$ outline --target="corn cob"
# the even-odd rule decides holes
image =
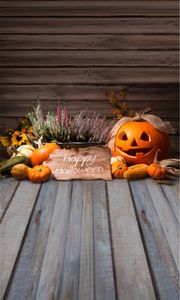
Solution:
[[[0,168],[0,175],[5,175],[9,173],[10,172],[12,167],[17,164],[22,163],[27,164],[28,162],[28,161],[27,157],[23,156],[15,156],[17,157],[12,157],[4,162]]]
[[[125,176],[123,177],[129,180],[141,179],[147,177],[148,173],[147,172],[148,165],[144,164],[139,164],[135,165],[128,167],[128,170],[124,172],[123,176]]]

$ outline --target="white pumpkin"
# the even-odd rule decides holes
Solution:
[[[16,150],[17,150],[17,153],[14,153],[12,157],[19,156],[26,156],[30,161],[31,156],[35,149],[32,145],[23,145],[19,146]]]

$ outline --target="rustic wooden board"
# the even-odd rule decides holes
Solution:
[[[62,149],[53,151],[49,156],[48,160],[44,161],[43,164],[47,166],[51,169],[52,173],[57,180],[81,179],[88,180],[86,179],[93,180],[98,179],[111,180],[112,178],[110,163],[111,155],[109,148],[100,146],[93,146],[89,147],[79,148],[66,149]]]
[[[35,183],[32,190],[32,183],[27,181],[23,181],[25,182],[21,182],[5,215],[1,224],[0,229],[0,266],[1,270],[0,291],[0,298],[2,299],[7,286],[18,254],[28,222],[36,200],[39,191],[40,185]]]
[[[78,67],[74,68],[72,67],[64,68],[66,67],[56,68],[20,68],[0,68],[0,80],[1,84],[5,85],[10,84],[54,84],[87,84],[87,82],[90,84],[134,84],[177,84],[178,80],[178,67],[174,68],[162,67],[110,67],[112,68],[104,67]]]
[[[145,16],[143,15],[152,16],[178,16],[178,1],[171,0],[171,2],[167,1],[145,1],[141,0],[134,2],[136,1],[86,1],[86,5],[84,5],[84,1],[42,1],[33,1],[29,2],[23,1],[0,1],[0,16],[23,16],[49,16],[58,16],[62,17],[67,16],[119,16]]]
[[[94,272],[95,290],[95,299],[113,300],[117,299],[116,298],[115,275],[113,269],[112,247],[111,243],[109,223],[108,208],[107,204],[106,183],[102,181],[95,181],[93,184],[93,209],[94,231],[94,268],[95,274]]]
[[[0,34],[161,34],[159,33],[168,34],[178,34],[178,17],[172,17],[160,18],[156,17],[150,18],[142,17],[132,18],[128,17],[118,18],[87,18],[89,17],[81,18],[50,18],[37,18],[39,17],[31,18],[32,17],[26,18],[23,17],[19,18],[2,18],[1,23]]]
[[[143,34],[123,35],[125,34],[113,35],[103,34],[99,35],[95,34],[91,35],[70,35],[72,34],[64,35],[53,35],[55,34],[48,35],[44,34],[14,35],[0,35],[0,50],[9,50],[13,48],[15,50],[66,50],[74,50],[78,49],[85,50],[115,50],[132,49],[136,50],[145,49],[152,50],[156,49],[177,50],[179,45],[178,42],[178,36],[172,33],[170,35],[156,34],[148,35]]]
[[[19,182],[13,178],[5,178],[2,180],[0,180],[0,224],[1,222],[3,217],[9,205],[11,200],[17,189]]]
[[[107,210],[106,204],[105,185],[104,181],[95,181],[91,182],[81,181],[73,181],[72,197],[69,218],[66,244],[64,265],[59,297],[61,299],[106,299],[104,300],[115,299],[114,290],[114,283],[113,278],[111,250],[109,232]]]
[[[92,186],[92,182],[86,182],[84,186],[83,195],[83,207],[82,218],[81,241],[80,257],[81,257],[80,261],[80,265],[79,288],[79,292],[78,299],[84,299],[93,300],[95,292],[94,288],[94,258],[93,253],[94,255],[93,226],[93,205]]]
[[[94,100],[65,101],[66,106],[72,114],[78,113],[82,110],[86,110],[87,109],[100,112],[105,116],[113,118],[112,107],[108,101],[104,99],[104,101]],[[5,116],[14,117],[19,117],[24,116],[29,112],[33,111],[34,107],[37,103],[37,101],[27,100],[25,101],[20,101],[15,105],[15,101],[0,101],[0,107],[2,108],[0,111],[0,117],[7,117]],[[162,101],[163,107],[159,106],[159,103],[156,101],[151,102],[152,113],[157,115],[162,118],[170,121],[173,117],[178,119],[179,114],[178,113],[178,101],[175,99],[171,99],[171,101],[167,100]],[[127,99],[126,103],[130,109],[136,112],[140,111],[145,108],[149,106],[149,101],[128,101]],[[41,102],[44,113],[46,113],[49,111],[54,111],[55,113],[58,104],[58,100],[52,101],[41,101]],[[34,99],[37,99],[39,96],[39,94],[34,94]]]
[[[83,195],[84,181],[73,181],[72,192],[70,211],[69,216],[67,233],[65,251],[64,264],[63,268],[61,285],[59,291],[59,299],[63,299],[74,300],[78,299],[79,282],[80,260],[80,253],[81,237],[82,213],[83,199]]]
[[[176,184],[175,182],[171,185],[162,184],[161,186],[162,190],[166,197],[171,209],[173,211],[175,218],[176,216],[177,222],[180,222],[179,217],[179,191],[176,186],[177,183],[179,187],[179,179],[176,179]]]
[[[178,232],[179,228],[178,223],[175,217],[174,216],[173,212],[170,208],[169,204],[166,197],[162,194],[161,187],[158,185],[152,180],[148,180],[147,185],[148,189],[152,199],[160,221],[171,250],[174,260],[177,266],[178,269],[179,265],[179,249]],[[176,197],[175,193],[171,195],[172,199]]]
[[[16,265],[14,273],[9,288],[6,293],[7,298],[12,300],[16,299],[20,300],[29,299],[35,299],[39,281],[45,251],[50,227],[55,204],[57,195],[58,184],[55,180],[51,180],[42,185],[42,187],[38,199],[37,203],[32,215],[31,220],[22,249],[21,250],[21,254]]]
[[[2,50],[4,51],[0,51],[0,59],[2,67],[14,67],[18,66],[25,67],[45,67],[80,66],[88,67],[97,66],[128,66],[140,66],[163,67],[172,67],[178,65],[178,51],[174,50],[123,50],[110,50],[93,51],[83,50],[50,50],[10,51],[6,51]]]
[[[133,206],[132,200],[127,181],[125,180],[115,180],[107,184],[107,189],[109,201],[108,201],[110,216],[110,220],[112,239],[114,258],[118,298],[128,300],[132,299],[143,300],[147,299],[151,300],[155,298],[153,287],[144,251]]]
[[[145,244],[146,253],[150,263],[152,275],[156,289],[157,294],[160,299],[167,300],[171,299],[178,300],[179,283],[178,282],[178,270],[172,255],[171,249],[166,238],[165,232],[158,215],[156,209],[154,205],[154,201],[159,202],[159,194],[157,194],[153,199],[147,187],[153,179],[149,179],[147,180],[141,180],[133,181],[130,183],[132,194],[134,200],[136,213],[137,215],[143,237],[143,240]],[[174,194],[171,189],[171,198],[174,198]],[[169,210],[171,210],[172,200],[169,206]]]
[[[46,249],[42,266],[40,278],[36,296],[36,299],[40,300],[49,299],[57,299],[60,291],[60,283],[62,279],[64,261],[65,249],[65,244],[68,225],[69,211],[71,199],[71,194],[72,182],[67,182],[59,183],[54,210],[51,222],[51,226],[49,232]]]
[[[178,84],[158,85],[148,85],[142,84],[138,85],[124,85],[120,84],[118,85],[114,84],[110,85],[89,85],[88,83],[83,85],[79,85],[67,84],[69,85],[61,84],[53,85],[49,84],[43,85],[37,83],[33,85],[25,85],[27,84],[19,85],[0,85],[0,100],[5,102],[2,104],[6,106],[5,101],[15,101],[17,105],[17,101],[23,105],[22,102],[30,100],[31,104],[36,101],[37,94],[46,107],[48,105],[50,106],[53,101],[58,102],[58,100],[63,101],[68,101],[67,106],[70,101],[102,101],[104,105],[107,101],[106,97],[109,92],[114,91],[119,95],[120,90],[125,89],[126,91],[126,100],[129,105],[129,109],[133,104],[135,108],[137,102],[143,102],[144,101],[149,103],[149,105],[154,105],[154,102],[160,101],[159,102],[174,101],[178,102],[179,96]],[[160,109],[163,109],[162,105]],[[13,103],[10,104],[13,106]],[[42,101],[46,101],[45,103]]]

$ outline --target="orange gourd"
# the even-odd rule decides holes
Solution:
[[[124,173],[127,169],[127,165],[121,160],[116,160],[118,161],[114,161],[111,166],[111,170],[113,177],[118,178],[123,178],[123,175]]]
[[[44,161],[48,159],[50,153],[51,154],[54,150],[58,149],[62,149],[55,143],[47,143],[43,145],[38,148],[32,153],[31,158],[31,162],[32,166],[34,166],[42,164]]]
[[[151,164],[158,149],[160,150],[158,154],[158,160],[164,159],[164,158],[168,157],[169,152],[170,148],[170,144],[168,134],[165,133],[158,130],[152,125],[146,121],[139,120],[135,121],[130,121],[123,124],[118,130],[115,139],[114,149],[113,156],[120,156],[125,159],[127,164],[132,165],[142,163]]]
[[[11,170],[11,172],[10,172],[12,176],[19,180],[22,180],[28,178],[29,167],[24,164],[16,164],[18,165],[14,165]]]
[[[34,183],[38,183],[46,181],[51,177],[51,169],[48,167],[44,165],[38,165],[32,168],[29,168],[28,175],[29,180]]]
[[[153,163],[151,164],[150,164],[147,170],[148,173],[152,178],[157,179],[162,179],[166,178],[166,168],[161,166],[157,163]]]

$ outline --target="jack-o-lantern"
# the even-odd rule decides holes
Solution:
[[[115,138],[114,149],[113,155],[120,156],[124,158],[127,164],[131,164],[131,165],[140,163],[144,163],[148,164],[152,163],[156,153],[158,149],[160,150],[158,154],[158,160],[164,159],[164,158],[168,157],[170,146],[169,138],[167,133],[157,130],[153,125],[148,122],[143,120],[137,121],[129,121],[123,124],[118,130]]]

